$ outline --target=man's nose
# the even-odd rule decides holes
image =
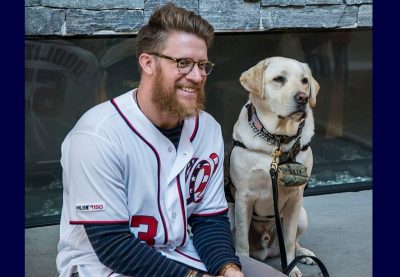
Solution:
[[[199,65],[195,64],[192,69],[186,76],[186,78],[195,82],[201,82],[206,75],[205,74],[198,66]]]

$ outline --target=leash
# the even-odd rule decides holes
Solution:
[[[324,277],[329,277],[329,274],[324,264],[318,258],[314,256],[305,255],[297,256],[288,266],[287,261],[286,252],[283,235],[280,217],[279,212],[278,192],[277,179],[277,169],[278,167],[277,158],[282,155],[282,151],[279,145],[274,150],[272,154],[272,161],[270,171],[271,178],[272,182],[273,198],[274,214],[279,245],[280,251],[281,262],[282,272],[287,276],[291,271],[301,259],[306,258],[310,258],[316,262],[320,269]]]

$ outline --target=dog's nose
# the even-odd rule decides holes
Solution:
[[[296,103],[304,105],[308,103],[308,101],[309,97],[305,94],[307,93],[302,92],[298,92],[295,96],[295,99]]]

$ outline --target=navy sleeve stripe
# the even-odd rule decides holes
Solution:
[[[117,273],[133,276],[158,276],[162,277],[173,276],[186,276],[188,272],[189,268],[181,264],[167,258],[152,248],[143,243],[130,232],[128,223],[124,224],[100,225],[89,224],[84,226],[90,242],[101,263],[102,263]]]
[[[109,264],[111,263],[113,258],[114,258],[114,255],[111,254],[106,257],[104,257],[104,259],[103,263],[105,264]],[[122,244],[117,246],[116,245],[115,253],[121,253],[124,247],[124,245]]]
[[[241,267],[239,259],[235,253],[235,248],[233,242],[232,235],[226,235],[231,234],[229,221],[227,215],[227,210],[223,214],[214,214],[210,216],[191,216],[189,219],[189,223],[192,227],[193,241],[195,247],[200,257],[206,265],[207,269],[211,274],[216,275],[223,265],[229,262],[234,263]]]

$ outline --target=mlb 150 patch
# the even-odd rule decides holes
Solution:
[[[103,203],[94,203],[92,204],[82,204],[76,205],[76,211],[79,212],[87,212],[100,211],[104,211],[105,209],[105,204]]]

